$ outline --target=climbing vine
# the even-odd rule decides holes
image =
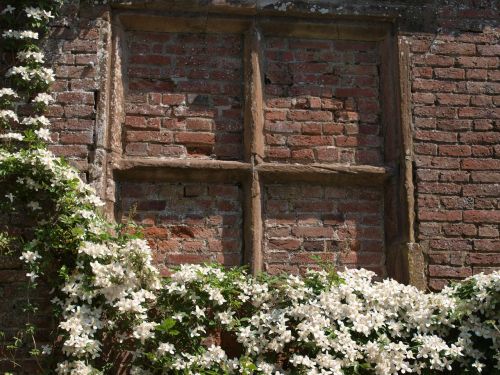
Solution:
[[[125,228],[107,223],[98,212],[102,203],[91,187],[82,182],[77,172],[64,161],[47,150],[47,144],[50,140],[50,121],[42,114],[53,100],[48,90],[55,77],[52,69],[45,66],[44,54],[37,43],[48,29],[49,22],[56,16],[60,1],[17,1],[4,7],[0,13],[5,28],[2,32],[2,52],[11,65],[5,73],[5,82],[10,86],[0,90],[0,125],[2,129],[0,137],[0,177],[1,187],[0,208],[18,228],[21,223],[14,218],[25,217],[30,226],[16,231],[14,225],[6,225],[7,229],[1,236],[4,249],[17,250],[27,270],[27,324],[23,335],[16,337],[9,349],[14,349],[30,338],[31,354],[35,356],[45,353],[62,353],[63,359],[57,365],[57,374],[69,374],[84,368],[91,371],[95,366],[105,370],[108,366],[105,362],[103,345],[107,343],[116,349],[115,337],[143,340],[152,334],[152,326],[144,312],[155,297],[152,292],[160,286],[157,270],[151,265],[151,252],[145,241],[131,234]],[[36,328],[31,322],[39,307],[30,300],[30,292],[37,287],[38,280],[43,278],[53,289],[52,303],[59,323],[57,332],[58,338],[53,347],[38,348],[36,341]]]

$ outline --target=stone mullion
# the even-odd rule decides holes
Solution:
[[[262,162],[264,155],[264,120],[263,97],[263,79],[261,50],[261,34],[255,23],[245,34],[244,47],[244,79],[245,101],[244,132],[244,153],[245,161],[251,164],[252,171],[245,185],[245,212],[244,241],[245,246],[244,257],[244,263],[249,264],[254,274],[262,271],[262,237],[263,233],[261,187],[260,178],[256,166]]]

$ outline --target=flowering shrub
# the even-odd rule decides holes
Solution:
[[[248,276],[243,269],[224,269],[218,266],[183,266],[169,278],[162,281],[152,263],[151,249],[138,233],[127,226],[109,223],[98,213],[102,202],[65,161],[56,157],[45,148],[50,139],[50,122],[42,113],[53,100],[47,90],[54,79],[53,70],[45,66],[44,55],[36,43],[43,35],[60,4],[59,0],[21,0],[0,7],[2,26],[2,53],[10,55],[12,65],[5,74],[9,87],[0,89],[0,208],[6,216],[29,217],[27,229],[13,224],[0,234],[0,247],[23,260],[27,271],[27,323],[25,333],[32,338],[31,355],[47,354],[58,363],[44,369],[59,374],[95,374],[114,373],[113,360],[121,350],[132,353],[131,374],[230,374],[312,374],[483,373],[492,374],[499,370],[499,273],[475,276],[438,294],[426,294],[391,280],[373,282],[373,273],[364,270],[340,272],[312,271],[303,276]],[[40,278],[52,285],[54,313],[59,322],[53,346],[40,348],[34,339],[36,328],[31,322],[38,309],[29,296]],[[23,340],[17,336],[10,348],[15,350]]]
[[[202,374],[382,374],[455,372],[460,374],[482,372],[491,374],[500,368],[498,317],[500,282],[500,275],[496,273],[490,276],[478,275],[440,293],[426,294],[392,280],[373,282],[374,273],[366,270],[349,270],[342,272],[309,271],[304,277],[290,276],[270,277],[265,275],[255,278],[238,269],[224,270],[218,266],[184,265],[168,279],[159,293],[157,306],[153,314],[157,323],[155,337],[146,341],[145,351],[136,362],[135,374],[191,373]],[[233,353],[237,342],[240,353],[232,358],[224,349],[224,338],[232,337],[230,349]],[[218,337],[222,337],[222,343],[213,342]]]
[[[44,277],[53,287],[53,302],[55,314],[59,321],[57,346],[43,348],[43,353],[60,352],[64,357],[56,367],[57,374],[91,373],[95,365],[105,372],[109,368],[103,357],[108,354],[103,349],[104,344],[115,347],[129,339],[129,343],[140,342],[151,335],[154,324],[149,322],[145,313],[148,307],[155,299],[153,292],[160,287],[158,272],[151,264],[151,252],[146,242],[123,227],[109,224],[99,215],[99,207],[103,205],[90,186],[83,183],[74,169],[47,150],[46,143],[50,141],[49,121],[42,113],[53,100],[46,91],[54,80],[52,69],[43,66],[45,57],[35,42],[47,28],[47,22],[53,18],[60,1],[20,1],[1,9],[0,16],[9,29],[2,32],[2,50],[11,54],[14,65],[5,74],[11,87],[0,89],[0,209],[7,215],[28,215],[30,227],[15,236],[19,231],[8,230],[1,234],[1,244],[23,260],[27,269],[28,290],[26,307],[28,323],[24,333],[34,339],[35,327],[30,322],[38,307],[30,302],[30,291],[36,287],[38,279]],[[31,354],[38,356],[41,351],[33,339]],[[11,350],[22,344],[22,340],[17,336]],[[30,115],[21,117],[19,108]]]

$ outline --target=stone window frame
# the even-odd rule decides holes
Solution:
[[[105,64],[101,86],[102,95],[98,109],[97,142],[106,151],[102,161],[102,182],[107,203],[107,214],[119,219],[116,185],[120,180],[182,182],[240,182],[244,192],[243,263],[249,265],[253,273],[261,272],[263,264],[263,251],[262,188],[264,183],[289,182],[312,182],[324,185],[380,187],[384,192],[384,226],[386,267],[388,276],[420,287],[425,287],[424,269],[422,252],[415,240],[415,226],[410,98],[409,47],[398,34],[396,19],[389,17],[346,17],[327,14],[289,15],[250,14],[226,12],[207,13],[191,8],[162,11],[147,9],[144,4],[130,8],[119,6],[110,10],[111,28],[108,36],[110,57]],[[198,159],[173,159],[142,157],[123,157],[121,130],[124,114],[123,107],[124,99],[121,63],[125,33],[129,30],[151,32],[234,33],[242,35],[244,40],[243,62],[244,68],[244,157],[242,161],[205,160]],[[383,166],[337,164],[333,163],[297,165],[264,162],[264,106],[261,35],[378,42],[380,57],[380,89],[384,161]]]

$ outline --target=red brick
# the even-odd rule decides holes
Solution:
[[[483,182],[490,183],[500,183],[500,172],[473,172],[471,173],[472,181],[477,183],[478,182],[485,183]]]
[[[500,223],[500,210],[472,210],[468,211],[463,211],[463,218],[464,222],[483,223]]]
[[[470,156],[471,154],[471,147],[466,145],[440,145],[439,148],[439,155],[444,156],[450,156],[463,157]]]
[[[297,227],[292,229],[292,234],[295,236],[300,237],[304,237],[308,238],[312,237],[317,238],[331,238],[333,235],[333,229],[328,227]]]
[[[437,183],[423,182],[418,185],[419,192],[424,193],[451,195],[459,194],[462,189],[462,185],[449,183]]]
[[[287,143],[291,146],[322,146],[332,144],[332,140],[331,137],[321,136],[307,136],[296,135],[292,136],[289,136]]]
[[[301,241],[297,239],[271,239],[270,238],[269,243],[272,248],[290,251],[291,250],[296,250],[300,247],[301,243]]]
[[[209,131],[213,130],[214,125],[214,121],[210,119],[196,118],[189,118],[187,119],[186,120],[186,128],[190,130],[201,131]]]
[[[67,118],[69,118],[90,117],[94,115],[95,111],[93,106],[87,105],[66,105],[64,108],[64,113]]]
[[[288,112],[288,119],[294,121],[332,121],[332,113],[328,111],[320,111],[298,110],[292,110]]]
[[[475,106],[479,106],[484,107],[493,105],[492,104],[492,98],[491,96],[481,95],[476,95],[471,97],[471,105]],[[491,116],[486,116],[489,117]]]
[[[89,104],[94,105],[94,94],[87,92],[61,92],[57,94],[57,101],[62,103],[69,104]]]
[[[433,53],[445,55],[458,55],[460,56],[475,55],[476,51],[476,45],[472,43],[460,43],[444,41],[437,41],[432,44],[431,49]]]
[[[447,210],[435,211],[419,210],[418,214],[418,218],[423,221],[445,221],[449,222],[458,221],[462,220],[462,211],[458,210]]]
[[[62,144],[92,144],[93,142],[93,134],[89,132],[61,132],[59,136],[59,142]]]
[[[414,135],[415,139],[424,141],[443,142],[457,142],[457,138],[458,138],[456,133],[449,132],[433,131],[427,131],[419,130],[421,131],[416,131]]]
[[[456,83],[447,81],[443,81],[427,79],[414,79],[412,85],[412,89],[416,91],[433,92],[452,92],[456,90]]]
[[[471,184],[463,187],[463,196],[470,196],[489,197],[487,196],[496,197],[500,196],[500,184],[482,185],[477,185]]]
[[[498,254],[490,254],[474,253],[470,253],[468,259],[470,264],[472,265],[476,265],[499,266],[500,264],[500,253]]]
[[[500,45],[496,44],[492,45],[477,45],[477,49],[479,54],[483,56],[499,56],[500,54]]]
[[[470,174],[469,172],[459,171],[441,171],[439,174],[439,181],[444,182],[468,182],[470,178]]]
[[[496,239],[490,240],[492,239],[483,239],[479,240],[474,240],[474,250],[477,251],[483,251],[490,252],[488,251],[500,252],[500,240]]]
[[[148,144],[146,143],[128,143],[125,150],[128,155],[135,156],[147,156],[148,154]]]
[[[468,68],[496,68],[498,65],[498,59],[495,57],[458,57],[457,59],[458,65]]]
[[[497,227],[493,226],[484,225],[479,227],[479,233],[478,231],[479,237],[490,237],[495,238],[500,237],[500,233],[498,228],[497,230]]]
[[[446,105],[468,105],[470,102],[470,95],[445,94],[438,93],[436,96],[439,103],[439,104]]]
[[[126,138],[127,142],[148,142],[169,143],[173,143],[173,137],[172,133],[162,133],[154,131],[126,131]]]
[[[488,70],[484,69],[466,69],[466,78],[469,80],[487,80],[488,78]]]
[[[465,224],[459,223],[461,224],[449,224],[443,225],[443,232],[444,232],[446,236],[464,236],[469,237],[476,236],[477,233],[477,229],[475,225],[469,224]]]
[[[496,144],[500,143],[500,132],[469,132],[460,134],[460,143],[481,144]]]
[[[468,170],[500,170],[500,160],[496,159],[474,159],[470,158],[472,159],[465,159],[461,161],[462,168]]]
[[[276,110],[270,111],[269,110],[265,112],[265,118],[266,120],[275,121],[281,121],[286,120],[287,115],[287,111],[278,111]]]
[[[438,265],[429,265],[428,270],[429,268],[429,275],[432,277],[443,277],[460,278],[464,278],[472,275],[472,269],[468,267],[454,267]]]
[[[186,132],[182,133],[175,134],[175,141],[184,144],[203,144],[210,145],[214,144],[215,140],[214,134],[208,133],[201,133]]]
[[[291,158],[296,160],[309,161],[314,161],[315,158],[313,150],[309,149],[303,149],[299,150],[292,150],[291,153]]]
[[[185,101],[185,95],[181,94],[163,94],[162,99],[162,103],[166,105],[180,105],[184,103]]]
[[[417,93],[413,93],[412,97],[414,103],[427,104],[434,104],[434,103],[436,99],[436,95],[431,93],[419,92]]]
[[[414,67],[412,70],[413,77],[416,78],[432,78],[433,74],[433,70],[432,67]]]
[[[472,118],[500,118],[500,112],[493,108],[487,108],[467,107],[463,107],[465,108],[460,108],[458,111],[459,117]]]
[[[88,40],[74,39],[76,40],[69,41],[64,43],[63,47],[63,51],[75,53],[75,52],[86,53],[96,53],[98,49],[98,43],[92,40]]]
[[[461,80],[465,78],[465,71],[464,69],[454,68],[435,68],[434,71],[435,76],[438,78],[444,79],[448,79]]]
[[[448,252],[451,248],[453,252],[462,251],[467,251],[472,250],[472,243],[470,240],[458,239],[454,239],[444,238],[446,239],[431,240],[429,244],[430,248],[434,250],[448,250]]]

